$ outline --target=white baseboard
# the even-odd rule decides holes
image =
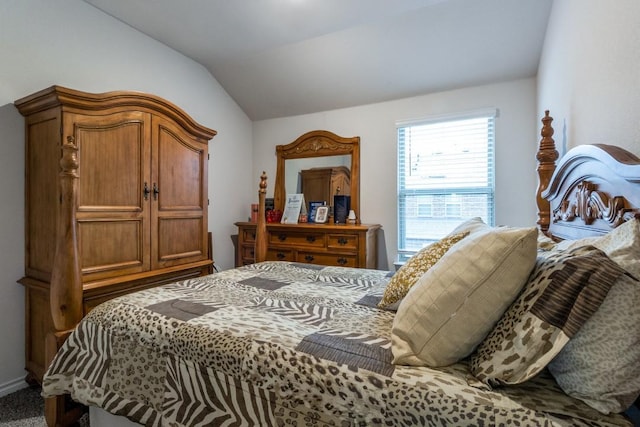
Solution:
[[[19,390],[27,387],[30,385],[25,381],[24,377],[22,377],[0,384],[0,397],[1,397]]]

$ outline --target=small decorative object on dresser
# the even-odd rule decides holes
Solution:
[[[282,211],[280,210],[275,210],[274,209],[266,211],[266,222],[269,223],[278,223],[281,221],[282,215]]]
[[[346,224],[347,216],[351,209],[350,200],[350,196],[335,194],[334,197],[334,223],[339,224]]]
[[[350,210],[347,219],[347,224],[349,224],[353,225],[357,223],[357,219],[354,210]]]

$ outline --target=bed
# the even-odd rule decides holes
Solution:
[[[431,345],[415,347],[415,331],[402,327],[402,318],[422,329],[425,314],[435,307],[420,308],[435,286],[423,284],[441,281],[446,289],[452,269],[441,267],[445,261],[453,262],[497,230],[473,218],[452,232],[446,248],[402,297],[380,308],[400,272],[265,261],[266,243],[262,238],[266,177],[262,177],[259,191],[260,209],[255,264],[158,287],[111,300],[93,309],[64,341],[43,380],[49,425],[70,424],[79,412],[67,412],[63,395],[92,408],[92,427],[108,413],[148,426],[275,425],[476,425],[632,426],[626,415],[574,397],[582,391],[570,389],[577,372],[564,372],[563,357],[570,364],[583,348],[564,355],[595,314],[605,315],[606,301],[622,279],[636,299],[639,240],[610,238],[616,232],[638,229],[640,206],[640,159],[619,148],[602,145],[576,147],[558,162],[549,113],[543,117],[538,162],[538,222],[531,245],[532,230],[499,229],[499,242],[506,241],[516,257],[501,259],[499,267],[488,267],[498,283],[518,272],[520,283],[501,304],[474,304],[470,319],[489,318],[482,328],[469,320],[462,304],[446,316],[438,331],[444,333],[453,322],[474,326],[472,343],[449,332],[440,341],[430,332]],[[578,290],[576,300],[584,301],[591,315],[570,313],[534,346],[516,336],[527,356],[536,352],[535,367],[519,371],[504,345],[515,317],[529,315],[526,301],[535,300],[529,282],[547,280],[547,266],[561,262],[599,280],[587,294]],[[622,378],[624,393],[609,400],[628,402],[637,398],[637,378]],[[637,351],[640,345],[637,326],[623,331]],[[479,289],[459,299],[447,294],[451,301],[472,301],[485,290]],[[631,350],[631,376],[638,373]],[[461,344],[449,350],[451,343],[459,339]],[[553,277],[563,277],[554,266]],[[114,419],[108,417],[105,425],[114,425]]]

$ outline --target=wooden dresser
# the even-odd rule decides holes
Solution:
[[[26,186],[25,190],[26,230],[25,277],[20,280],[26,291],[26,365],[29,381],[40,381],[48,364],[45,354],[45,336],[55,329],[51,308],[54,297],[82,288],[82,316],[101,302],[134,291],[208,273],[212,270],[207,223],[207,186],[208,142],[217,132],[199,125],[178,107],[158,97],[136,92],[86,93],[54,86],[14,102],[26,119]]]
[[[377,268],[377,236],[380,224],[343,225],[323,224],[291,224],[269,223],[267,227],[267,241],[268,245],[267,260],[276,261],[291,261],[333,266],[342,266],[362,268]],[[256,223],[247,222],[237,222],[238,232],[238,237],[236,259],[236,266],[254,263],[254,251]]]

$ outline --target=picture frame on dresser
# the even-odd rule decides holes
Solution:
[[[326,223],[328,219],[329,206],[320,206],[315,209],[317,210],[316,211],[314,217],[314,222],[317,223]]]
[[[326,205],[326,201],[310,201],[309,204],[309,212],[308,219],[309,217],[309,222],[315,222],[315,217],[316,211],[318,207]]]
[[[300,213],[305,213],[306,208],[303,208],[305,204],[304,195],[301,193],[294,194],[287,194],[286,203],[281,221],[281,223],[286,224],[298,224]]]

